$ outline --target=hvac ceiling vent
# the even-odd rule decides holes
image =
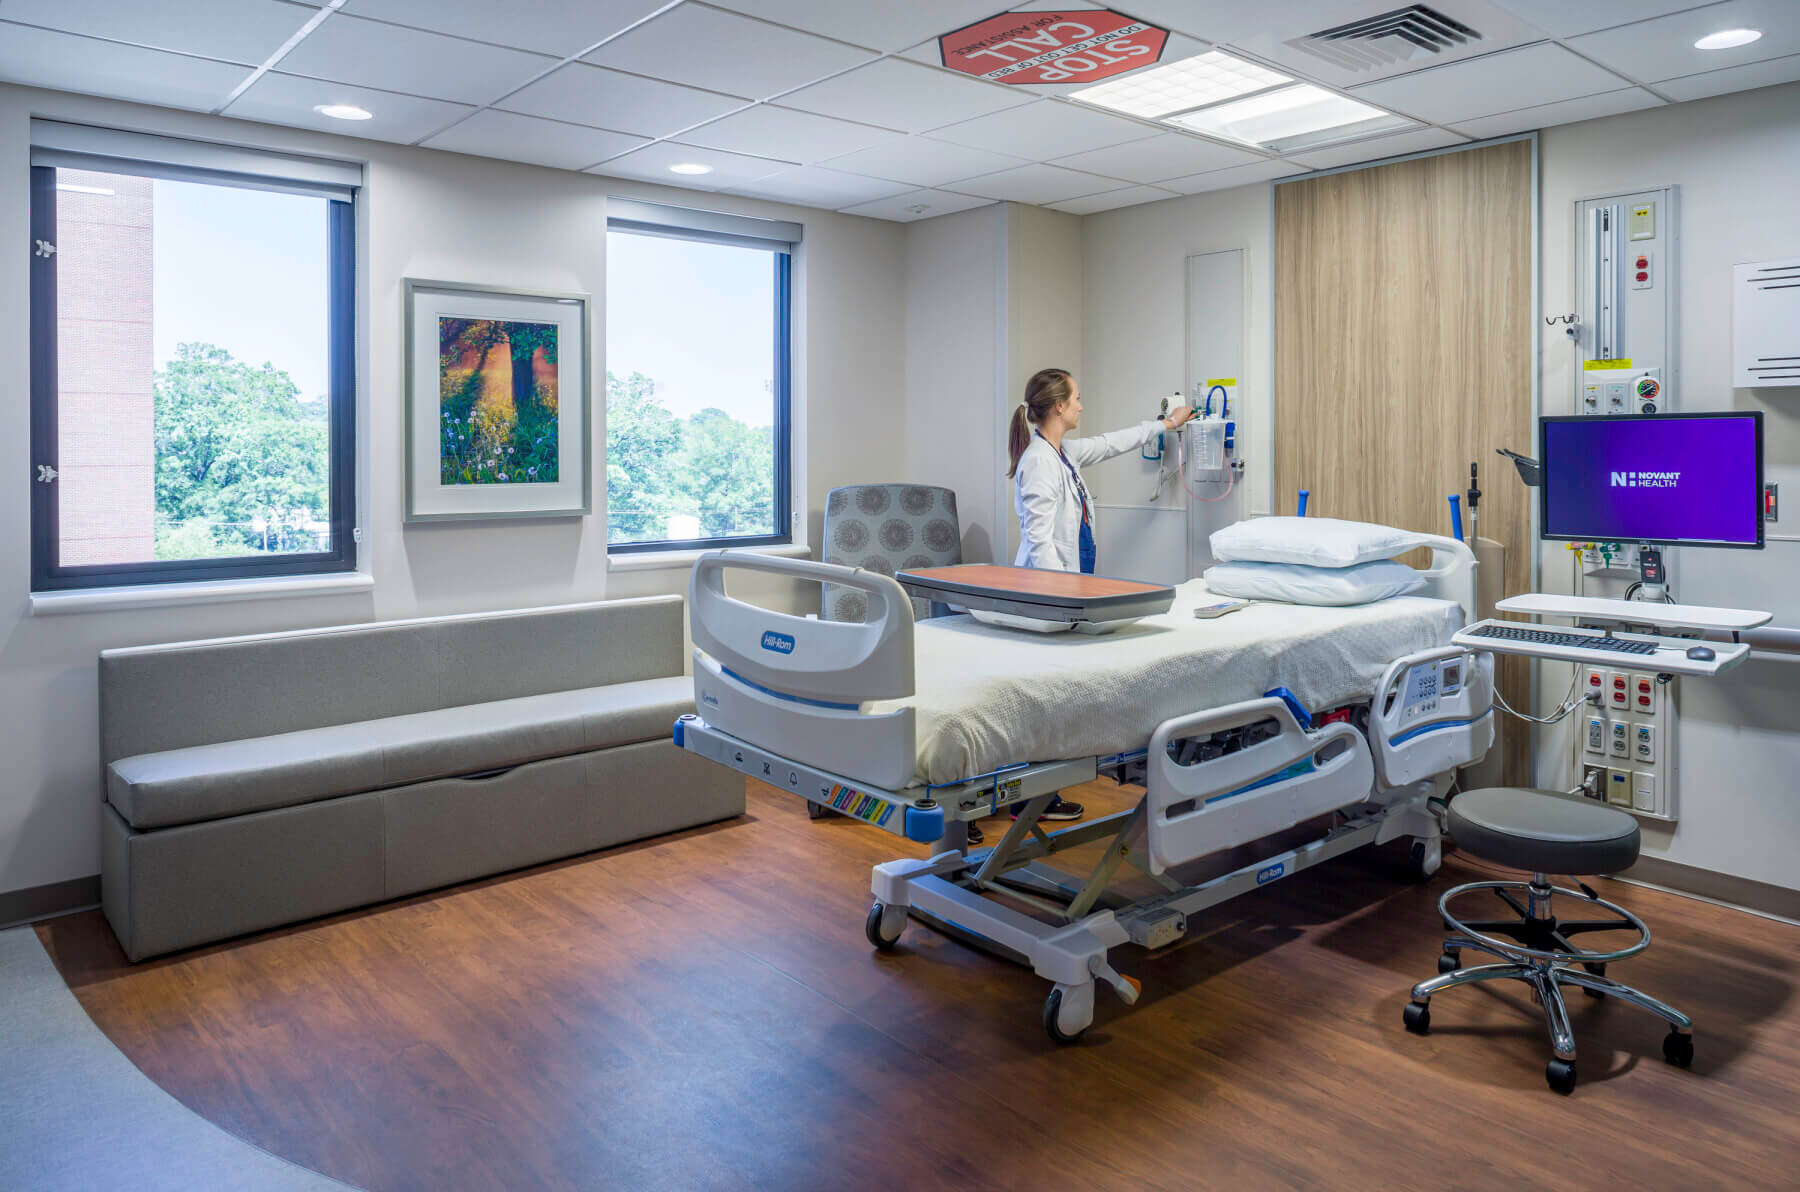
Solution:
[[[1417,61],[1482,40],[1484,35],[1428,6],[1416,4],[1289,40],[1285,44],[1323,59],[1339,67],[1354,71],[1381,69],[1403,63]]]

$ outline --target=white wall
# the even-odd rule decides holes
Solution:
[[[1004,367],[1006,205],[995,205],[906,225],[905,288],[905,355],[903,421],[907,480],[955,490],[966,561],[992,562],[1001,554],[1011,505],[999,506],[995,496],[996,461],[1004,459],[1004,443],[996,433],[996,410]],[[891,416],[868,428],[872,434],[889,434],[893,423]],[[899,475],[865,479],[902,479]]]
[[[1731,267],[1737,263],[1800,255],[1800,84],[1791,84],[1545,130],[1540,137],[1543,311],[1574,310],[1572,269],[1573,205],[1581,197],[1673,183],[1679,188],[1679,349],[1682,378],[1675,408],[1685,411],[1756,409],[1765,412],[1766,479],[1800,493],[1800,389],[1733,390],[1731,386]],[[1644,851],[1647,856],[1800,889],[1800,814],[1796,814],[1794,776],[1800,769],[1800,661],[1755,660],[1713,681],[1682,681],[1677,758],[1681,819],[1673,828],[1644,821]],[[1768,609],[1782,626],[1800,626],[1800,519],[1787,512],[1764,552],[1688,549],[1674,553],[1671,574],[1682,602]],[[1574,356],[1563,333],[1541,328],[1543,412],[1573,413]],[[1568,592],[1572,579],[1568,553],[1549,543],[1541,556],[1544,589]],[[1544,675],[1539,703],[1560,697],[1568,679]],[[1570,754],[1562,742],[1542,753],[1559,761]]]
[[[595,516],[559,521],[403,525],[402,278],[412,276],[593,293],[597,345],[603,349],[605,280],[604,199],[608,193],[803,222],[806,238],[795,265],[795,490],[814,541],[829,486],[905,473],[907,445],[894,432],[896,378],[903,376],[905,229],[899,224],[86,98],[0,85],[0,243],[27,243],[28,120],[33,115],[366,161],[361,239],[362,558],[375,583],[373,594],[49,617],[29,615],[29,405],[23,363],[28,357],[28,255],[7,253],[0,267],[0,354],[15,362],[15,383],[0,393],[7,434],[0,437],[0,475],[11,476],[0,510],[0,754],[7,762],[0,793],[0,894],[97,873],[100,776],[97,753],[95,657],[105,647],[367,620],[685,590],[687,569],[609,572],[605,553],[604,475],[595,475]],[[593,383],[597,425],[603,409],[604,352],[597,350]]]

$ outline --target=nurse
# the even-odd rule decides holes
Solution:
[[[1178,405],[1161,418],[1143,421],[1134,427],[1085,438],[1067,437],[1077,428],[1082,408],[1077,384],[1066,369],[1045,369],[1029,378],[1022,403],[1014,410],[1009,435],[1010,468],[1007,475],[1015,480],[1015,509],[1021,526],[1020,545],[1014,565],[1073,572],[1094,573],[1096,562],[1094,531],[1095,512],[1079,468],[1140,448],[1161,431],[1177,429],[1193,417],[1192,409]]]
[[[1178,405],[1161,418],[1147,420],[1134,427],[1086,438],[1068,438],[1077,427],[1082,409],[1077,385],[1069,371],[1054,368],[1039,371],[1027,382],[1023,402],[1014,410],[1009,433],[1010,468],[1007,475],[1015,480],[1015,509],[1021,525],[1021,543],[1014,565],[1091,574],[1095,571],[1094,509],[1079,469],[1140,447],[1161,431],[1177,429],[1194,417],[1191,408]],[[1040,818],[1047,820],[1077,820],[1084,814],[1083,806],[1056,796]],[[980,829],[970,823],[970,843],[982,840]]]

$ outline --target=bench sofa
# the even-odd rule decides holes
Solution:
[[[99,658],[100,741],[104,772],[102,909],[131,961],[738,815],[745,809],[743,779],[673,747],[670,725],[692,707],[692,680],[683,676],[683,598],[670,596],[319,629],[104,651]]]

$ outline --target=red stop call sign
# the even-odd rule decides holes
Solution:
[[[944,66],[995,82],[1013,84],[1092,83],[1157,62],[1169,37],[1166,30],[1106,9],[1059,12],[1009,12],[959,29],[938,38]]]

